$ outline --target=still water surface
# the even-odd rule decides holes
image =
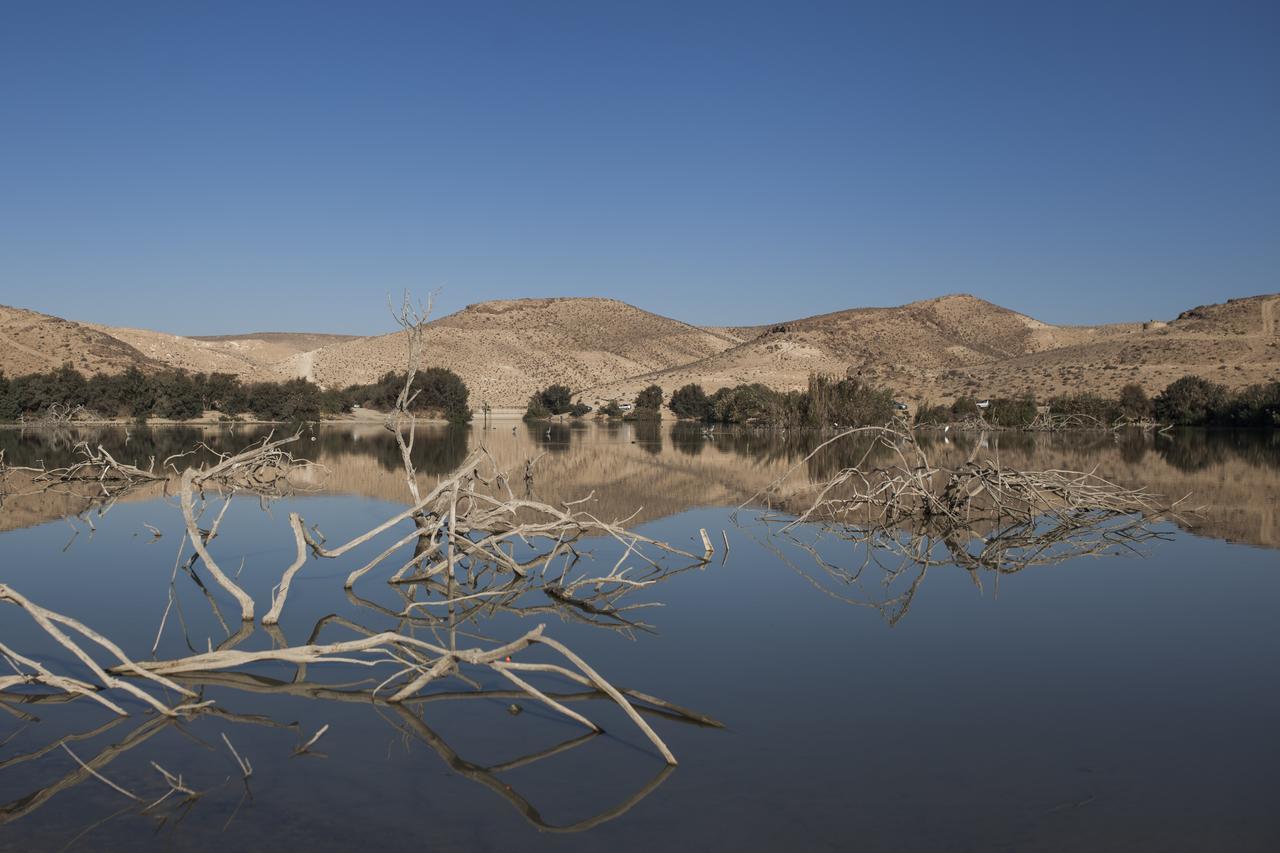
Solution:
[[[606,729],[599,737],[525,698],[449,698],[470,688],[458,680],[442,681],[429,700],[395,708],[342,697],[381,681],[363,667],[256,665],[247,681],[198,683],[219,710],[173,726],[132,704],[125,720],[86,702],[0,703],[0,850],[272,849],[609,850],[1075,850],[1280,850],[1280,633],[1275,628],[1280,591],[1280,443],[1268,434],[1189,432],[1171,436],[991,435],[981,452],[1016,467],[1085,469],[1201,507],[1132,556],[1076,559],[996,577],[949,566],[846,583],[816,564],[811,553],[769,534],[752,496],[806,457],[813,437],[630,425],[536,426],[500,422],[492,428],[423,428],[414,460],[427,485],[482,443],[512,472],[536,458],[530,494],[553,505],[594,494],[592,512],[611,519],[633,515],[643,533],[693,550],[701,527],[721,546],[714,561],[639,590],[627,602],[661,604],[626,614],[641,625],[620,630],[588,624],[531,597],[526,611],[481,613],[465,626],[463,644],[503,643],[541,622],[613,682],[657,695],[722,721],[722,729],[649,716],[681,763],[670,769],[615,706],[596,700],[573,705]],[[105,633],[138,658],[149,658],[168,599],[183,525],[170,485],[155,484],[106,506],[65,494],[7,498],[0,510],[0,581]],[[210,549],[261,603],[294,555],[287,514],[296,510],[333,542],[345,541],[400,511],[409,499],[391,435],[376,427],[324,426],[305,434],[299,453],[324,465],[306,476],[309,491],[271,502],[236,496]],[[344,592],[341,579],[388,544],[380,540],[337,561],[311,561],[295,583],[279,631],[289,644],[351,638],[350,625],[391,631],[405,600],[377,575]],[[145,464],[202,443],[228,451],[261,436],[255,431],[133,429],[76,434],[0,432],[9,465],[67,464],[76,440],[99,442],[120,459]],[[167,659],[233,642],[245,650],[280,642],[260,625],[245,636],[230,598],[177,574],[177,603],[155,655]],[[165,793],[154,761],[206,794],[187,809],[150,814],[80,769],[59,741],[115,783],[147,798]],[[0,641],[33,657],[72,667],[23,613],[0,611]],[[803,463],[798,479],[826,476],[861,453],[850,447]],[[809,539],[829,564],[852,566],[864,557],[846,543]],[[972,438],[927,440],[939,462],[967,457]],[[225,734],[254,768],[247,790],[221,736]],[[597,541],[590,550],[606,569],[622,554],[616,545]],[[313,755],[293,755],[296,746],[327,724]],[[483,689],[509,688],[495,673],[478,674]],[[779,499],[783,512],[800,508],[800,489]]]

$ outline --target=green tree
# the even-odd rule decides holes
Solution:
[[[549,386],[540,393],[544,407],[553,415],[568,413],[572,407],[572,393],[570,388],[561,384],[554,384]]]
[[[151,376],[150,383],[154,391],[154,405],[153,412],[159,417],[176,420],[184,420],[199,417],[204,409],[200,387],[186,371],[168,371]]]
[[[838,378],[816,374],[809,377],[807,393],[801,397],[789,399],[787,407],[793,420],[812,426],[821,427],[837,424],[844,426],[880,425],[892,420],[894,413],[893,395],[889,390],[872,387],[854,378]]]
[[[701,386],[697,384],[691,383],[676,390],[672,395],[668,405],[672,412],[681,418],[706,419],[710,413],[710,406],[709,399]]]
[[[918,407],[914,417],[915,425],[939,425],[947,423],[951,420],[952,413],[950,408],[943,405],[935,405],[926,400]]]
[[[536,392],[529,397],[525,414],[523,415],[524,420],[536,420],[550,418],[552,413],[545,403],[541,392]]]
[[[962,396],[954,401],[951,407],[951,414],[957,418],[962,419],[980,416],[981,410],[974,399],[966,396]]]
[[[1183,425],[1205,425],[1220,419],[1228,403],[1229,394],[1224,386],[1198,376],[1189,375],[1176,380],[1164,389],[1152,402],[1156,416],[1160,421]]]
[[[1271,383],[1251,385],[1237,393],[1230,402],[1225,420],[1236,426],[1261,427],[1280,427],[1280,381]]]
[[[12,392],[12,383],[0,370],[0,422],[16,422],[22,412],[16,398]]]
[[[637,410],[651,412],[656,412],[662,407],[664,394],[662,388],[655,384],[651,384],[640,392],[635,398],[634,405]]]
[[[1035,398],[1030,395],[1019,398],[992,398],[984,416],[990,423],[1004,427],[1017,428],[1030,426],[1035,420],[1038,412]]]
[[[1151,413],[1151,401],[1142,386],[1136,383],[1127,383],[1120,391],[1118,403],[1121,413],[1125,416],[1132,418],[1141,418],[1148,417]]]

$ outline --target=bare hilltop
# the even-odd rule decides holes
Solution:
[[[514,299],[475,304],[430,322],[422,364],[455,370],[469,386],[473,406],[518,407],[535,391],[555,382],[569,386],[588,404],[630,397],[647,384],[657,383],[669,392],[686,383],[699,383],[709,392],[730,385],[758,382],[779,390],[803,388],[810,373],[856,376],[892,388],[905,400],[945,402],[961,395],[1004,396],[1031,392],[1042,398],[1063,393],[1113,394],[1124,384],[1135,381],[1153,392],[1191,372],[1235,388],[1280,378],[1280,294],[1263,295],[1193,308],[1167,320],[1090,326],[1055,326],[966,294],[954,294],[889,308],[859,308],[753,327],[699,326],[654,314],[616,300],[599,298]],[[9,376],[69,365],[86,374],[171,368],[232,373],[249,380],[304,377],[330,388],[369,382],[388,371],[403,369],[404,347],[398,332],[374,337],[274,332],[193,337],[76,322],[17,308],[0,307],[0,369]]]

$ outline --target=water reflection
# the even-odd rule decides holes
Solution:
[[[153,669],[189,691],[179,706],[106,677],[96,668],[97,681],[69,683],[89,660],[83,649],[51,626],[58,623],[107,648],[96,632],[57,615],[43,614],[8,586],[0,583],[0,604],[16,605],[32,617],[30,623],[9,619],[0,649],[20,675],[0,680],[0,708],[26,723],[39,724],[46,708],[79,710],[62,724],[15,732],[48,742],[5,759],[0,770],[34,761],[61,748],[78,767],[0,806],[0,825],[28,817],[59,795],[90,781],[102,782],[135,803],[84,828],[85,833],[128,815],[164,826],[191,819],[198,805],[234,797],[239,787],[222,784],[196,788],[158,763],[174,764],[167,753],[140,751],[169,787],[168,793],[143,795],[104,775],[111,764],[167,729],[190,736],[192,729],[212,722],[241,770],[244,786],[228,824],[253,795],[252,764],[241,759],[223,722],[293,731],[300,743],[303,732],[282,713],[285,698],[354,705],[367,719],[358,736],[366,739],[369,712],[406,738],[426,744],[457,774],[498,794],[527,822],[542,831],[573,833],[592,829],[626,814],[668,778],[673,767],[643,768],[652,751],[635,747],[627,766],[641,771],[635,789],[584,818],[554,823],[534,804],[541,788],[514,783],[507,774],[528,778],[529,768],[601,744],[602,730],[566,708],[570,705],[599,700],[617,704],[655,741],[636,713],[701,728],[722,728],[714,719],[628,687],[603,685],[595,671],[536,629],[523,633],[555,649],[580,670],[579,674],[551,663],[513,663],[510,656],[529,645],[496,639],[513,624],[537,617],[628,636],[650,629],[630,614],[648,604],[623,601],[700,565],[667,564],[664,555],[685,556],[648,540],[624,534],[587,546],[562,529],[549,550],[539,550],[540,535],[523,526],[509,544],[477,533],[463,553],[447,555],[447,572],[395,578],[369,599],[347,588],[342,609],[315,619],[303,644],[289,643],[281,626],[239,622],[224,612],[204,570],[214,571],[208,554],[187,551],[187,539],[181,539],[150,660],[118,668],[120,676],[135,677]],[[499,762],[468,759],[424,717],[428,706],[467,704],[486,709],[500,703],[543,736],[560,721],[538,712],[537,700],[588,725],[591,730],[544,746],[525,747]],[[413,647],[340,643],[334,633],[386,643],[385,638],[426,638],[461,662],[492,667],[488,675],[433,666],[428,672],[436,681],[453,676],[471,689],[440,690],[426,678],[414,680],[403,702],[384,687],[407,671],[369,676],[367,666],[429,664]],[[92,741],[121,725],[123,717],[102,725],[88,722],[102,710],[85,700],[98,682],[151,702],[164,716],[149,710],[125,737],[80,757],[71,745]],[[225,512],[245,499],[225,499],[200,535],[208,543],[231,541],[245,554],[255,553],[255,544],[224,524]],[[284,658],[287,676],[253,667],[277,650],[317,650],[328,657]],[[137,618],[130,609],[92,609],[95,619],[117,619],[104,633],[119,638]],[[145,599],[146,579],[122,574],[117,587],[124,601]],[[511,671],[576,688],[539,690]],[[352,579],[409,542],[416,527],[405,518],[410,536],[352,575]],[[488,684],[497,672],[521,689],[500,689]],[[261,698],[267,705],[241,711],[245,694]],[[458,524],[474,525],[487,515],[457,513]],[[311,604],[332,607],[340,603],[327,595]],[[359,565],[369,555],[356,552],[348,567]],[[22,646],[24,655],[8,651],[8,641]],[[306,753],[316,734],[292,754]],[[210,632],[210,628],[223,634],[216,647]],[[272,521],[263,505],[258,521]],[[362,652],[386,653],[363,661]],[[393,537],[405,532],[380,526]],[[626,771],[610,762],[615,777]],[[474,482],[463,493],[478,495]],[[16,783],[0,775],[0,785]]]
[[[825,436],[806,431],[714,429],[687,423],[573,421],[550,423],[497,422],[493,427],[423,425],[413,459],[425,483],[454,469],[475,446],[485,446],[513,473],[543,453],[535,465],[537,493],[550,503],[578,500],[594,490],[600,514],[621,517],[642,506],[639,522],[674,515],[695,506],[739,506],[804,459]],[[1136,430],[1117,433],[919,433],[916,440],[944,465],[962,462],[979,443],[979,454],[1020,468],[1094,470],[1101,476],[1130,487],[1145,486],[1172,499],[1191,494],[1203,513],[1183,526],[1199,534],[1280,548],[1280,432],[1190,429],[1155,435]],[[268,427],[98,428],[72,431],[0,430],[0,448],[8,465],[69,465],[78,441],[102,446],[119,459],[143,466],[202,442],[218,452],[233,452],[269,433]],[[400,459],[391,434],[377,424],[308,426],[299,453],[324,465],[329,473],[310,484],[328,493],[357,494],[389,500],[403,500]],[[84,512],[89,501],[14,500],[19,485],[11,475],[0,474],[0,531]],[[886,451],[856,437],[820,452],[804,463],[811,482],[821,481],[863,458],[870,447],[869,465],[885,463]],[[158,489],[141,492],[139,499],[164,492]]]
[[[1238,742],[1265,743],[1275,694],[1265,676],[1275,662],[1264,558],[1237,588],[1201,570],[1227,546],[1191,540],[1154,566],[1101,573],[1079,560],[1067,571],[1027,571],[1014,588],[1044,597],[977,613],[972,586],[990,591],[1017,562],[926,527],[868,540],[817,537],[813,527],[784,541],[750,526],[756,494],[795,467],[800,483],[777,498],[784,513],[804,506],[806,486],[863,457],[880,465],[885,451],[854,440],[807,460],[819,436],[674,424],[500,424],[495,429],[423,427],[415,459],[426,487],[481,445],[510,471],[539,456],[529,493],[554,505],[584,499],[601,518],[635,516],[676,537],[730,526],[726,515],[702,508],[740,506],[759,547],[740,537],[726,566],[673,567],[622,596],[563,581],[559,559],[548,579],[473,590],[503,593],[435,608],[413,606],[473,592],[441,578],[410,586],[370,582],[344,592],[339,579],[379,550],[304,577],[279,629],[237,623],[197,561],[173,560],[180,529],[165,525],[171,482],[141,489],[113,503],[81,496],[109,517],[94,540],[61,553],[64,525],[32,526],[64,516],[72,504],[11,495],[1,510],[4,580],[39,589],[142,650],[154,642],[169,582],[179,591],[155,655],[162,658],[219,648],[254,650],[403,629],[444,644],[508,638],[546,620],[635,683],[725,717],[735,731],[713,736],[700,716],[642,705],[691,759],[675,777],[602,706],[605,735],[573,732],[501,680],[480,677],[472,689],[440,689],[397,706],[385,702],[367,668],[278,665],[174,677],[217,705],[175,718],[141,715],[105,721],[60,696],[15,690],[0,697],[0,822],[15,848],[42,849],[72,843],[114,847],[239,845],[350,846],[369,823],[398,839],[438,838],[537,848],[536,832],[593,830],[589,843],[633,850],[688,827],[735,848],[849,843],[847,800],[866,802],[857,830],[890,847],[918,815],[917,796],[936,812],[968,791],[1019,781],[1003,795],[1030,827],[1065,816],[1112,834],[1163,811],[1126,793],[1156,786],[1150,801],[1186,807],[1194,776],[1227,768],[1253,777],[1249,790],[1268,790]],[[1194,492],[1205,514],[1184,524],[1202,533],[1276,546],[1276,444],[1265,436],[1190,432],[1166,435],[920,435],[932,458],[953,465],[975,450],[1015,467],[1081,469],[1172,496]],[[258,600],[266,600],[290,552],[278,535],[287,510],[298,510],[335,542],[394,512],[406,493],[393,438],[378,425],[341,425],[308,431],[299,452],[324,466],[309,483],[315,496],[265,506],[237,497],[217,546]],[[85,438],[139,465],[202,441],[224,453],[263,436],[266,429],[183,429],[0,434],[9,464],[66,464]],[[981,805],[965,801],[941,824],[977,849],[1007,842],[1007,826],[983,835],[969,823]],[[1235,800],[1217,809],[1250,840],[1269,824]],[[546,692],[556,702],[596,710],[601,694],[564,684]],[[972,721],[998,714],[1004,723],[1000,746],[966,737]],[[1159,755],[1175,753],[1145,724],[1158,713],[1168,720],[1180,763],[1170,771]],[[977,526],[985,541],[1002,546],[1044,533]],[[40,648],[6,612],[0,641]],[[605,542],[581,550],[606,569],[625,549]],[[62,744],[96,772],[147,800],[136,805],[80,767]],[[222,735],[258,768],[245,788]],[[167,794],[155,761],[201,796]],[[1083,552],[1049,549],[1023,565],[1041,567]],[[1197,725],[1215,729],[1208,760],[1195,753]],[[1205,704],[1173,685],[1190,680],[1213,687]],[[928,847],[941,836],[913,828],[908,847]],[[326,724],[330,730],[309,756],[294,752]],[[1056,804],[1084,802],[1096,793],[1103,816]],[[905,626],[887,635],[879,618],[858,620],[862,608]],[[779,565],[803,573],[797,591],[778,578]],[[144,545],[143,521],[159,525],[164,536]],[[1117,698],[1093,724],[1099,692]],[[1249,549],[1235,549],[1224,565],[1249,564]],[[664,610],[625,610],[629,602],[673,605]],[[524,833],[502,835],[507,817]],[[456,777],[473,796],[450,792]]]

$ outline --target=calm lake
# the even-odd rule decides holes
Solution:
[[[425,488],[482,444],[508,472],[515,490],[555,506],[587,498],[590,512],[698,554],[705,528],[717,551],[705,566],[672,561],[657,582],[631,590],[617,619],[565,607],[539,591],[510,606],[423,607],[418,619],[402,618],[413,591],[386,583],[391,567],[344,590],[343,579],[413,528],[410,523],[335,560],[310,560],[295,581],[278,629],[247,623],[191,554],[173,480],[147,484],[111,502],[68,489],[27,495],[11,482],[0,511],[0,582],[107,635],[136,660],[173,658],[217,648],[266,649],[401,628],[437,642],[491,648],[541,624],[614,684],[649,693],[722,722],[721,728],[651,711],[645,717],[680,761],[671,768],[617,706],[552,675],[536,681],[604,728],[596,735],[483,670],[439,681],[417,699],[397,706],[368,697],[395,669],[338,664],[302,667],[271,662],[183,682],[215,705],[175,722],[113,692],[129,716],[36,689],[0,693],[0,849],[419,850],[1280,850],[1280,433],[1186,431],[1170,434],[990,434],[977,453],[1016,468],[1092,471],[1112,482],[1186,500],[1183,518],[1157,524],[1158,538],[1006,573],[910,563],[804,526],[783,536],[757,495],[798,465],[773,507],[781,515],[803,509],[806,485],[858,460],[866,447],[837,445],[805,461],[820,439],[805,435],[638,424],[531,425],[504,421],[461,428],[421,427],[413,457]],[[411,503],[394,438],[377,425],[308,427],[293,452],[314,462],[288,497],[234,496],[208,548],[258,602],[267,602],[295,551],[290,512],[335,544],[373,528]],[[202,444],[225,453],[264,437],[265,429],[130,428],[57,433],[0,430],[7,466],[68,466],[81,440],[141,467]],[[65,672],[84,671],[19,608],[0,604],[0,644]],[[585,542],[575,572],[603,572],[629,556],[615,540]],[[979,437],[932,434],[920,440],[935,461],[963,462]],[[169,790],[154,762],[203,795],[146,809]],[[146,802],[138,804],[81,768],[76,759]],[[228,744],[253,767],[247,784]],[[296,749],[327,725],[324,735],[301,755]],[[174,464],[211,458],[205,449]]]

